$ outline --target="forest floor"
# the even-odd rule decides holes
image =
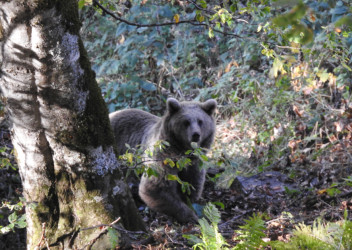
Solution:
[[[224,205],[224,209],[218,207],[221,213],[221,221],[218,226],[220,232],[226,240],[229,248],[234,246],[239,242],[235,238],[239,235],[235,232],[241,226],[254,214],[265,214],[266,228],[265,232],[266,236],[265,241],[279,240],[286,242],[291,238],[293,229],[300,223],[308,225],[312,225],[317,218],[322,218],[327,221],[339,221],[344,219],[344,210],[352,211],[352,187],[347,187],[341,188],[341,193],[333,196],[328,195],[326,191],[328,186],[324,179],[330,179],[329,173],[320,174],[312,171],[293,180],[277,172],[269,172],[258,175],[253,181],[261,180],[265,176],[264,181],[252,189],[250,186],[250,192],[245,192],[237,185],[232,185],[230,189],[217,189],[212,181],[206,180],[205,189],[200,203],[204,205],[208,202],[220,202]],[[200,236],[201,233],[198,225],[179,225],[165,216],[148,211],[143,213],[144,218],[150,229],[153,238],[152,243],[147,244],[143,243],[135,244],[135,248],[140,249],[163,249],[168,248],[187,249],[191,249],[191,244],[182,236],[186,234],[194,234]],[[290,185],[301,187],[297,193],[289,194],[281,188],[280,182],[273,186],[269,177],[277,178],[278,173],[280,179],[285,179],[282,183],[290,182]],[[320,179],[319,184],[315,183],[315,188],[303,188],[311,185]],[[349,220],[351,220],[351,213],[349,213]]]
[[[339,148],[337,145],[332,155],[323,156],[319,161],[295,161],[285,160],[272,166],[262,173],[249,178],[245,177],[237,177],[229,189],[219,189],[209,177],[205,184],[203,195],[199,202],[202,206],[209,202],[222,203],[224,208],[218,207],[221,214],[221,220],[218,225],[219,231],[225,238],[230,248],[239,243],[235,239],[237,229],[251,216],[258,213],[266,214],[266,231],[266,240],[275,240],[288,241],[295,226],[302,222],[308,225],[312,225],[314,220],[319,217],[329,221],[338,221],[343,219],[345,210],[352,211],[352,187],[345,185],[332,185],[332,183],[343,183],[343,179],[352,175],[351,160],[352,150],[349,144]],[[135,235],[130,232],[135,240],[130,246],[135,249],[164,249],[168,248],[185,249],[191,249],[192,245],[182,236],[189,234],[200,235],[200,229],[198,225],[181,225],[164,215],[146,209],[141,205],[141,214],[149,229],[149,235]],[[18,172],[10,167],[0,168],[0,198],[2,202],[8,201],[14,203],[21,195],[21,184]],[[15,229],[14,231],[0,236],[0,249],[25,249],[25,229]],[[5,146],[9,149],[1,155],[10,153],[12,147],[9,133],[6,129],[0,128],[0,148]],[[8,224],[9,209],[2,207],[0,211],[0,225],[4,226]],[[326,162],[334,163],[334,157],[339,157],[339,167],[334,167]],[[296,171],[293,179],[289,177],[288,169]],[[292,192],[284,188],[286,185],[296,191]],[[341,164],[341,158],[346,158],[346,164]],[[351,212],[348,217],[351,221]],[[251,161],[254,166],[255,161]]]

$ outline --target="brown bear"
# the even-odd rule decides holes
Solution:
[[[206,149],[210,148],[214,138],[215,130],[215,121],[213,116],[216,109],[217,104],[215,100],[211,99],[203,103],[193,102],[180,102],[173,98],[167,99],[167,110],[164,116],[160,118],[147,112],[135,109],[131,109],[115,112],[110,114],[110,120],[114,132],[119,154],[123,154],[127,151],[126,144],[130,145],[133,148],[139,145],[147,147],[152,147],[157,141],[167,141],[168,145],[166,148],[157,152],[153,156],[153,160],[152,167],[157,170],[158,176],[153,175],[149,177],[145,174],[142,176],[139,187],[139,194],[142,200],[153,210],[166,214],[175,218],[181,223],[196,222],[198,218],[194,211],[186,205],[186,203],[195,202],[200,196],[202,192],[205,179],[205,170],[199,168],[199,160],[196,156],[188,155],[184,155],[186,151],[192,150],[191,144],[195,143],[200,147]],[[175,162],[183,157],[191,158],[191,164],[181,170],[176,167],[171,167],[163,161],[167,158],[171,159]],[[180,184],[176,181],[166,178],[169,174],[178,176],[182,181],[187,182],[192,185],[190,194],[182,193]]]

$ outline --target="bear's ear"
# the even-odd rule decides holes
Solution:
[[[216,109],[217,105],[217,104],[216,100],[212,99],[210,99],[205,102],[201,104],[202,109],[209,115],[212,116],[214,113]]]
[[[167,109],[170,113],[174,113],[178,111],[179,109],[180,111],[181,106],[179,102],[176,99],[172,98],[168,98],[167,101]]]

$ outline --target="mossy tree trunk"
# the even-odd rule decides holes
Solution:
[[[76,247],[82,248],[94,239],[98,239],[95,244],[106,244],[107,235],[97,238],[102,229],[95,225],[111,223],[121,215],[120,225],[130,230],[140,230],[144,227],[127,186],[119,177],[118,165],[113,144],[114,142],[107,111],[79,35],[78,9],[76,0],[54,0],[50,1],[38,0],[0,0],[0,85],[12,126],[12,139],[23,185],[24,196],[27,202],[26,210],[27,224],[27,244],[29,250],[44,244],[60,246],[66,248]]]

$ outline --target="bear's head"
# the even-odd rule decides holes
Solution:
[[[214,138],[215,130],[215,122],[213,116],[217,106],[217,102],[215,100],[211,99],[203,103],[193,102],[180,102],[173,98],[169,98],[167,101],[167,111],[163,120],[164,139],[179,150],[188,150],[193,148],[191,146],[192,142],[197,143],[199,147],[210,148]]]

